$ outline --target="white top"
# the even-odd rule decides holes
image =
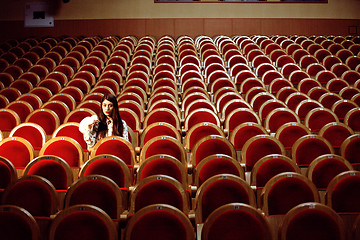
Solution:
[[[84,118],[80,123],[79,126],[79,131],[84,135],[84,139],[88,146],[89,147],[93,147],[99,139],[96,138],[96,132],[88,127],[96,121],[98,121],[98,116],[96,115],[92,115],[94,116]],[[108,130],[105,136],[113,136],[113,122],[111,119],[107,119],[107,128]],[[123,127],[123,132],[121,137],[129,141],[128,135],[128,131],[126,122],[122,119]]]

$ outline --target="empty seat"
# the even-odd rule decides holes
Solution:
[[[34,158],[34,150],[31,144],[25,139],[21,137],[10,137],[3,139],[0,143],[0,156],[5,158],[9,160],[14,166],[17,169],[24,169],[27,164]]]
[[[44,178],[39,176],[33,175],[28,175],[20,178],[8,187],[4,193],[3,198],[3,204],[7,204],[14,205],[21,207],[27,210],[30,214],[36,218],[39,217],[43,217],[49,220],[51,215],[55,214],[59,209],[59,202],[58,195],[54,187],[51,182]]]
[[[292,159],[301,167],[305,167],[309,165],[314,159],[321,155],[326,154],[333,154],[334,150],[330,143],[324,138],[318,135],[314,135],[310,134],[299,138],[293,145],[292,150]]]
[[[291,156],[291,149],[294,143],[301,137],[307,135],[311,133],[309,129],[307,127],[300,123],[296,122],[289,122],[291,123],[286,123],[283,125],[276,131],[275,136],[283,145],[287,153],[287,156]]]
[[[272,236],[270,227],[268,222],[264,216],[255,208],[246,204],[242,203],[230,203],[222,206],[213,211],[205,222],[201,234],[201,239],[208,240],[235,239],[240,236],[245,239],[249,239],[268,240],[273,239]]]
[[[123,160],[118,157],[111,155],[99,155],[92,158],[83,165],[79,174],[79,177],[85,177],[91,175],[102,175],[107,177],[113,180],[118,186],[120,188],[125,190],[129,188],[132,182],[132,178],[130,169],[127,166]]]
[[[334,148],[335,152],[339,154],[339,150],[341,145],[345,139],[354,134],[353,130],[348,126],[343,123],[339,122],[333,122],[328,124],[327,124],[322,127],[319,132],[319,135],[323,137],[329,141],[333,148]]]
[[[96,143],[91,153],[90,158],[92,158],[96,156],[104,154],[108,154],[116,156],[123,160],[126,164],[130,167],[134,166],[135,162],[135,150],[131,143],[123,138],[118,136],[109,136],[102,139]]]
[[[163,175],[152,175],[142,180],[135,185],[130,194],[130,207],[129,212],[133,214],[146,207],[153,204],[167,204],[175,207],[186,214],[188,214],[190,207],[189,196],[184,187],[180,182],[173,178],[169,176]]]
[[[359,153],[356,149],[360,146],[360,135],[358,134],[354,134],[345,139],[340,147],[340,152],[341,156],[345,158],[347,160],[354,166],[358,166],[360,162],[360,157]]]
[[[35,123],[41,126],[45,131],[46,135],[51,135],[60,124],[60,120],[56,113],[52,110],[48,109],[37,109],[28,115],[25,122],[34,123]]]
[[[231,133],[235,128],[244,123],[250,122],[258,124],[261,124],[261,120],[259,117],[252,109],[248,108],[240,108],[233,110],[226,118],[224,124],[224,129],[229,133]]]
[[[121,191],[119,187],[114,181],[107,177],[100,175],[90,175],[80,178],[74,182],[68,190],[65,197],[64,209],[74,205],[85,204],[92,205],[98,207],[104,211],[113,219],[119,219],[126,206],[126,200],[122,196]]]
[[[262,193],[262,209],[265,213],[265,215],[284,215],[290,211],[294,207],[301,203],[312,202],[320,202],[319,195],[317,190],[314,184],[307,178],[303,175],[299,173],[288,172],[284,172],[276,175],[269,180],[264,187]]]
[[[285,216],[280,227],[279,232],[279,240],[284,240],[309,239],[314,240],[324,238],[331,240],[341,240],[345,239],[345,228],[343,220],[340,217],[334,210],[327,206],[319,203],[303,203],[296,206],[289,211]]]
[[[125,239],[130,240],[138,240],[146,238],[157,239],[189,240],[195,240],[195,232],[193,227],[188,217],[181,211],[176,208],[166,204],[154,204],[149,206],[148,206],[141,209],[132,216],[126,226],[124,235]]]
[[[359,115],[358,115],[360,111],[359,111],[360,109],[359,108],[355,108],[351,110],[345,115],[344,122],[347,125],[356,133],[358,133],[360,132]]]
[[[331,109],[338,117],[340,121],[343,121],[347,113],[351,110],[358,107],[356,103],[350,100],[342,99],[337,101],[336,101],[333,105]]]
[[[0,157],[0,171],[1,175],[0,182],[0,198],[2,198],[3,193],[8,186],[18,179],[18,175],[14,165],[7,159],[3,157]]]
[[[52,222],[49,228],[49,240],[62,240],[74,238],[81,239],[97,240],[99,239],[110,240],[114,240],[118,239],[118,233],[115,225],[111,218],[104,211],[97,207],[84,204],[72,206],[63,210],[58,214],[56,216]]]
[[[168,136],[158,136],[148,141],[143,147],[140,153],[140,161],[143,161],[148,158],[154,155],[159,154],[166,154],[174,157],[184,164],[185,164],[186,160],[186,155],[185,150],[183,146],[180,141],[172,137]]]
[[[194,210],[195,210],[196,223],[201,223],[205,222],[209,215],[217,209],[217,208],[229,203],[243,203],[255,207],[256,205],[255,195],[249,184],[244,180],[237,176],[230,174],[220,174],[212,177],[208,179],[201,185],[196,194]]]
[[[318,189],[323,191],[327,188],[329,183],[334,177],[342,172],[348,171],[353,169],[349,161],[338,155],[332,154],[326,154],[320,156],[313,160],[309,166],[306,174],[309,179],[313,182]]]
[[[69,137],[54,137],[56,138],[52,138],[45,143],[41,149],[39,153],[39,156],[50,155],[54,155],[61,158],[67,162],[71,168],[79,170],[80,166],[82,166],[84,162],[84,154],[82,149],[79,143],[75,140]]]
[[[46,141],[46,134],[43,128],[39,125],[35,123],[22,123],[13,128],[9,135],[9,137],[21,137],[25,139],[30,142],[30,143],[34,149],[34,150],[38,152],[45,143]]]
[[[263,157],[256,162],[251,172],[251,186],[256,186],[257,197],[260,201],[260,194],[263,188],[270,179],[276,175],[280,173],[286,172],[290,172],[301,173],[299,168],[294,161],[288,157],[280,154],[270,154]]]
[[[230,132],[229,137],[230,142],[234,145],[235,150],[237,151],[238,157],[240,157],[241,149],[242,151],[243,147],[247,140],[248,140],[252,137],[258,135],[268,134],[268,133],[260,124],[251,122],[244,122],[246,123],[239,124],[234,130]]]
[[[293,111],[288,108],[277,108],[273,110],[266,116],[265,121],[265,127],[269,132],[274,133],[283,125],[290,122],[296,122],[300,123],[300,120],[298,116]]]
[[[350,233],[356,218],[359,214],[360,210],[357,203],[359,200],[359,193],[360,173],[357,171],[345,171],[335,176],[329,184],[326,191],[326,204],[337,212],[343,219],[347,230]]]
[[[218,126],[220,126],[220,120],[218,116],[211,110],[205,108],[201,108],[193,111],[185,118],[184,126],[184,130],[187,131],[193,126],[201,122],[208,122],[216,124]]]
[[[41,156],[34,159],[26,165],[23,175],[36,175],[41,176],[50,181],[54,187],[59,193],[66,192],[68,188],[73,182],[73,174],[69,165],[62,159],[58,157],[49,155],[47,156]]]
[[[308,113],[305,118],[304,122],[307,127],[313,132],[319,132],[321,128],[327,124],[334,122],[338,122],[339,120],[337,116],[330,110],[326,108],[315,108],[308,112]]]
[[[89,117],[97,114],[92,110],[88,108],[76,108],[67,114],[64,120],[64,123],[74,122],[76,123],[80,123],[85,117]]]
[[[194,170],[193,177],[193,185],[196,187],[200,187],[204,181],[212,177],[219,174],[232,174],[241,178],[245,180],[245,173],[239,162],[234,158],[228,156],[224,154],[215,154],[209,156],[204,159],[198,164]]]
[[[208,156],[215,154],[224,154],[229,156],[230,157],[236,158],[236,152],[233,146],[230,141],[226,138],[222,136],[216,135],[209,135],[199,140],[195,145],[192,151],[190,160],[193,166],[195,166]]]
[[[28,211],[21,207],[13,205],[0,205],[0,228],[2,239],[7,240],[23,240],[40,239],[41,237],[40,229],[38,224],[32,215]]]
[[[253,137],[246,141],[241,152],[241,160],[245,163],[247,172],[248,171],[252,171],[251,170],[256,163],[258,161],[263,157],[270,154],[280,154],[285,155],[285,149],[278,139],[269,135],[257,135]]]

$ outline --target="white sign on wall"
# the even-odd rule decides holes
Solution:
[[[30,3],[26,3],[25,6],[25,15],[24,26],[27,27],[53,27],[54,25],[54,17],[49,15],[49,6],[47,3],[43,2],[32,2]]]

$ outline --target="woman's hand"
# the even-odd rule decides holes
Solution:
[[[98,120],[94,120],[94,122],[93,123],[89,125],[89,128],[91,132],[96,132],[98,128],[99,124],[100,121]]]

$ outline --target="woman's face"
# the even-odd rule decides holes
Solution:
[[[102,109],[105,116],[109,118],[113,115],[112,114],[114,108],[113,103],[105,99],[102,103]]]

